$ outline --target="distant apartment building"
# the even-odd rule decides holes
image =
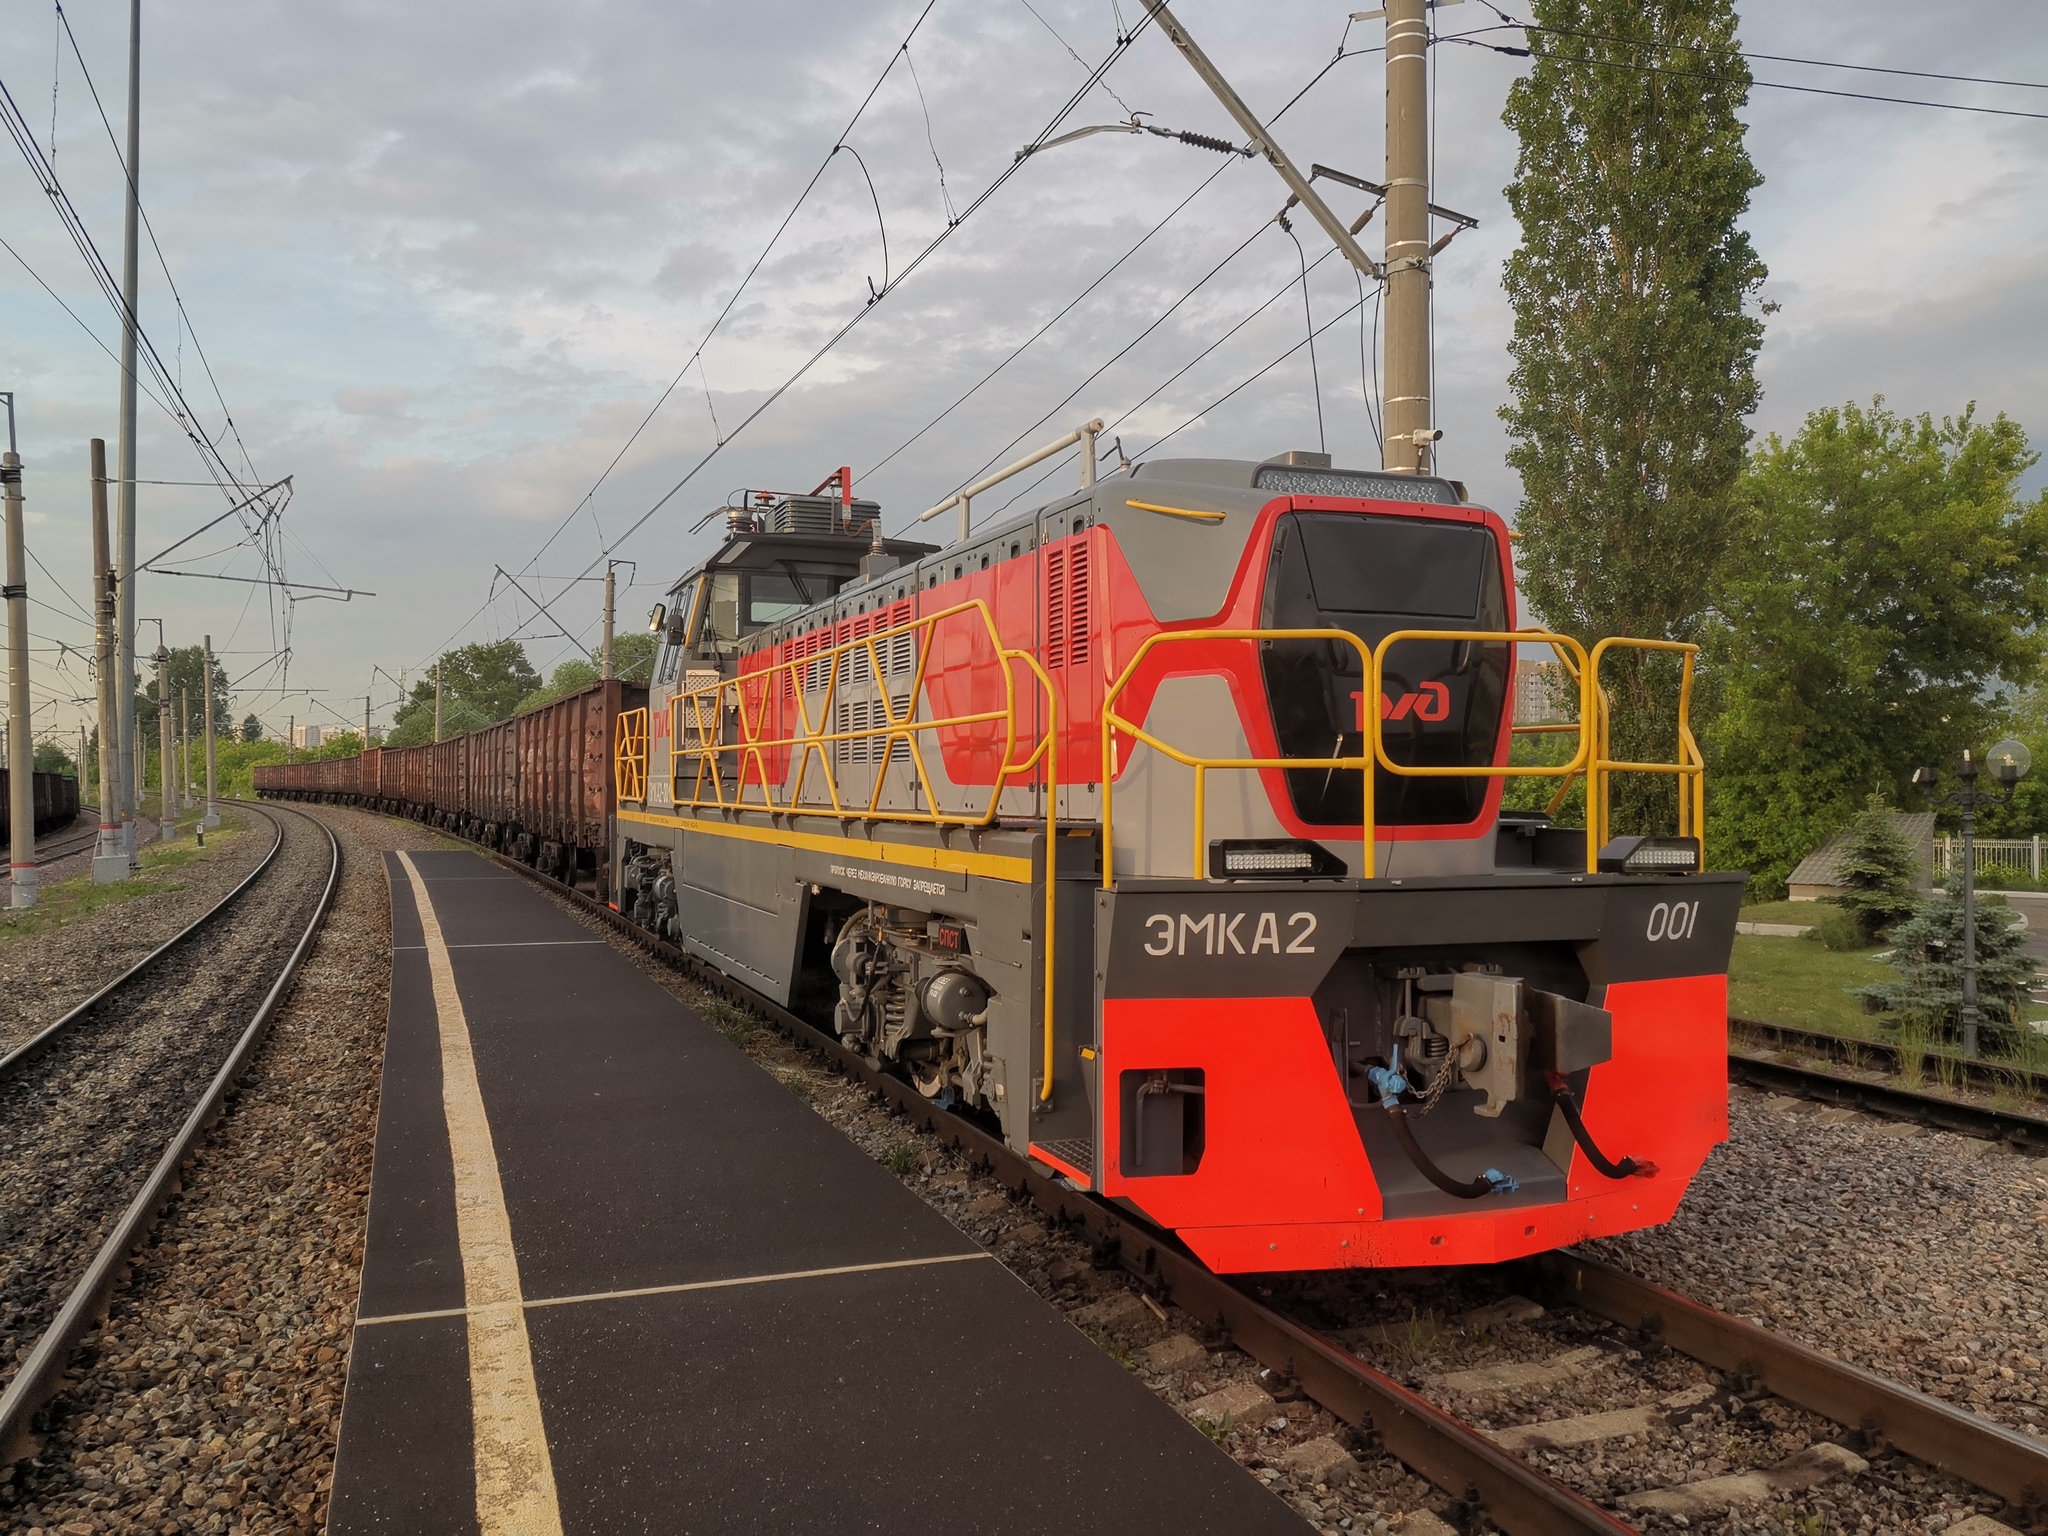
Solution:
[[[1516,724],[1543,724],[1569,722],[1576,717],[1574,686],[1560,662],[1519,660],[1516,667],[1514,719]]]
[[[293,748],[301,750],[318,750],[327,739],[328,729],[318,724],[297,724],[291,728],[291,744]]]

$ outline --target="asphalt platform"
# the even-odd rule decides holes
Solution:
[[[331,1504],[329,1532],[777,1532],[1258,1533],[1303,1532],[1301,1520],[1003,1268],[700,1019],[521,877],[468,852],[386,854],[393,918],[393,978],[366,1252]]]

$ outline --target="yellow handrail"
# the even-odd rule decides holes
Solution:
[[[1041,1101],[1050,1101],[1055,1061],[1058,814],[1058,699],[1048,672],[1030,652],[1004,646],[986,601],[975,599],[699,689],[675,694],[671,700],[672,779],[677,807],[820,814],[869,821],[983,827],[995,820],[1004,790],[1045,764],[1044,1035]],[[919,720],[936,626],[948,620],[971,614],[979,619],[1003,678],[1003,707]],[[1004,746],[987,804],[977,816],[942,812],[924,755],[923,733],[1000,722]],[[852,741],[876,742],[874,783],[866,807],[851,808],[843,801],[829,748]],[[864,654],[874,697],[862,701],[880,709],[882,722],[844,731],[829,730],[853,653]],[[1046,706],[1045,727],[1028,756],[1014,762],[1020,735],[1014,666],[1027,667],[1038,683]],[[904,743],[929,811],[887,810],[880,805],[886,774],[898,740]],[[894,640],[916,634],[917,652],[909,689],[900,708],[890,692],[882,650]],[[764,737],[769,711],[780,696],[801,723],[796,733]],[[794,752],[794,780],[785,765],[783,791],[769,780],[769,753]],[[806,802],[803,797],[814,757],[823,777],[826,801]],[[739,759],[729,794],[722,760],[734,753]],[[825,676],[820,687],[805,688],[805,675],[823,665]],[[690,794],[682,793],[683,762],[695,763]],[[733,717],[737,741],[722,740],[727,713]],[[815,719],[806,695],[822,693]],[[747,797],[750,779],[758,785],[759,799]]]
[[[622,801],[645,801],[649,761],[648,729],[650,716],[647,708],[623,712],[616,718],[614,759],[617,796]]]
[[[1362,779],[1361,874],[1368,879],[1376,874],[1375,766],[1401,777],[1558,778],[1561,782],[1553,810],[1581,773],[1600,787],[1589,789],[1586,868],[1596,871],[1598,850],[1607,840],[1607,776],[1616,772],[1669,772],[1682,776],[1679,818],[1681,835],[1699,835],[1704,826],[1703,763],[1688,723],[1693,663],[1698,648],[1685,643],[1614,638],[1601,641],[1590,653],[1572,637],[1545,631],[1401,630],[1386,636],[1368,652],[1359,637],[1340,629],[1205,629],[1154,634],[1140,646],[1105,693],[1102,719],[1104,888],[1114,887],[1114,787],[1117,776],[1116,738],[1120,732],[1188,768],[1194,775],[1193,838],[1194,878],[1205,878],[1208,772],[1315,769],[1356,771]],[[1529,733],[1577,733],[1577,751],[1563,764],[1403,765],[1388,757],[1377,708],[1365,707],[1365,740],[1357,757],[1212,758],[1181,751],[1116,712],[1115,706],[1155,647],[1175,643],[1323,640],[1350,645],[1359,655],[1367,689],[1361,697],[1378,701],[1384,694],[1387,652],[1398,643],[1428,640],[1497,644],[1548,643],[1580,690],[1578,722],[1516,729]],[[1673,650],[1687,653],[1679,707],[1679,761],[1671,764],[1642,764],[1611,759],[1608,743],[1610,705],[1599,682],[1599,663],[1608,651],[1620,647]]]
[[[1589,774],[1587,817],[1589,869],[1593,867],[1598,845],[1608,842],[1611,802],[1608,779],[1612,772],[1670,773],[1678,777],[1678,835],[1698,838],[1704,852],[1704,760],[1690,727],[1689,711],[1699,645],[1690,642],[1611,637],[1599,641],[1591,651],[1590,667],[1593,690],[1600,701],[1597,753]],[[1684,657],[1677,714],[1676,760],[1670,763],[1615,760],[1610,754],[1612,704],[1599,682],[1599,666],[1612,648],[1680,653]]]
[[[696,690],[676,694],[671,701],[675,802],[680,806],[799,812],[933,825],[984,826],[995,820],[1002,792],[1039,760],[1037,751],[1022,763],[1011,761],[1019,742],[1016,687],[1009,663],[1027,655],[1003,646],[986,601],[975,599]],[[1002,707],[920,719],[934,633],[938,624],[967,614],[979,618],[990,642],[990,660],[1002,668],[1004,695]],[[986,806],[976,815],[940,811],[921,738],[925,733],[999,724],[1004,739],[1001,763]],[[842,800],[830,748],[855,741],[880,743],[875,781],[865,806],[851,807]],[[876,696],[864,701],[881,712],[881,721],[849,730],[829,730],[847,672],[846,657],[863,652]],[[902,742],[930,810],[890,810],[881,805],[885,768]],[[883,646],[920,632],[915,665],[900,711],[886,681]],[[793,734],[765,734],[768,714],[779,696],[793,709],[801,725]],[[769,777],[770,753],[794,753],[795,777],[781,796]],[[822,775],[825,800],[803,800],[814,758]],[[822,684],[806,688],[804,675],[823,665]],[[737,740],[723,740],[726,715],[733,716]],[[685,763],[695,765],[689,792],[681,786]],[[723,764],[730,755],[738,757],[738,768],[728,776]],[[814,719],[807,694],[823,693]],[[1046,679],[1045,695],[1049,712],[1057,707]]]
[[[1114,888],[1113,794],[1117,771],[1114,736],[1118,729],[1195,772],[1194,841],[1194,879],[1205,879],[1205,777],[1207,770],[1340,769],[1360,772],[1364,787],[1362,833],[1367,879],[1371,877],[1373,838],[1371,757],[1363,752],[1355,758],[1199,758],[1160,741],[1141,727],[1116,715],[1114,705],[1154,649],[1165,644],[1219,641],[1325,640],[1350,645],[1360,656],[1362,676],[1369,673],[1372,659],[1360,638],[1342,629],[1219,629],[1160,632],[1147,637],[1105,693],[1102,714],[1102,869],[1104,890]],[[1376,735],[1377,710],[1364,710]]]

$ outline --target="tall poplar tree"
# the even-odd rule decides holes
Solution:
[[[1695,640],[1731,533],[1730,501],[1750,434],[1742,420],[1759,402],[1754,366],[1763,328],[1755,298],[1767,272],[1738,223],[1760,178],[1746,151],[1739,112],[1751,79],[1739,54],[1733,0],[1535,0],[1528,36],[1534,67],[1509,93],[1504,119],[1521,139],[1515,181],[1505,190],[1523,236],[1503,278],[1514,310],[1508,462],[1521,474],[1521,588],[1538,618],[1587,642],[1610,635]],[[1622,650],[1603,665],[1602,679],[1614,700],[1615,757],[1671,760],[1679,672],[1672,658]],[[1615,832],[1668,829],[1674,803],[1669,778],[1622,774],[1615,779]]]

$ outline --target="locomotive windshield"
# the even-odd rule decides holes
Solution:
[[[1496,540],[1488,529],[1421,518],[1290,512],[1278,520],[1266,584],[1263,623],[1270,628],[1339,628],[1358,636],[1368,649],[1397,629],[1506,629],[1506,604]],[[1381,699],[1369,701],[1359,656],[1350,646],[1316,641],[1278,641],[1264,645],[1264,673],[1280,751],[1287,756],[1334,757],[1357,752],[1368,707],[1378,708],[1388,757],[1406,766],[1491,763],[1507,693],[1509,646],[1446,641],[1406,641],[1389,651]],[[1375,782],[1376,821],[1383,825],[1464,824],[1480,815],[1488,784],[1482,778],[1406,778],[1379,770]],[[1364,811],[1357,773],[1290,769],[1285,777],[1296,814],[1311,825],[1356,826]]]

